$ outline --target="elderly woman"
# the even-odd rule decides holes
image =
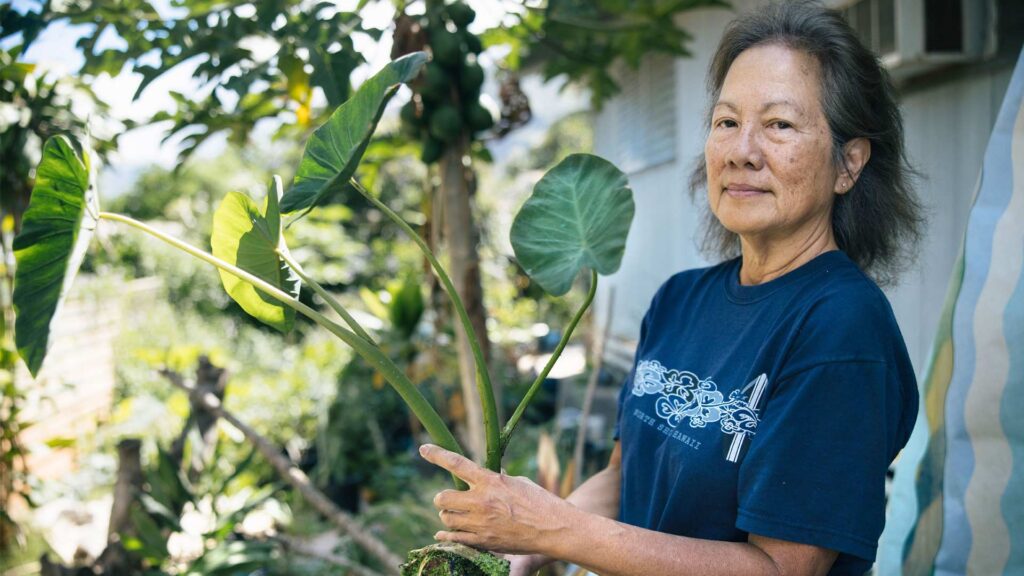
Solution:
[[[709,211],[705,246],[726,260],[713,267],[676,273],[658,290],[642,323],[635,366],[621,393],[615,446],[609,465],[563,501],[525,479],[495,474],[438,447],[423,446],[422,456],[468,481],[471,490],[441,492],[434,501],[447,528],[436,538],[512,554],[513,574],[526,575],[551,559],[567,560],[602,575],[863,574],[871,567],[884,521],[886,468],[908,440],[918,407],[915,376],[890,306],[875,280],[890,281],[913,248],[922,225],[905,158],[901,117],[885,72],[839,15],[811,2],[773,4],[734,21],[726,31],[710,68],[711,105],[703,159],[692,178],[695,188],[706,188]]]

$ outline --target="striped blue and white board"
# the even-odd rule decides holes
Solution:
[[[880,575],[1024,575],[1024,50],[1015,69],[989,141],[958,264],[952,278],[928,370],[921,383],[922,409],[915,432],[897,464],[889,517],[881,542],[878,567]]]

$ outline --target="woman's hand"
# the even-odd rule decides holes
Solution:
[[[455,542],[495,552],[522,554],[548,554],[559,533],[571,527],[573,518],[580,510],[526,478],[510,476],[493,472],[479,466],[467,458],[430,444],[420,447],[421,456],[465,481],[470,487],[468,491],[447,490],[437,493],[433,504],[440,510],[439,515],[448,530],[439,532],[434,536],[437,540]]]

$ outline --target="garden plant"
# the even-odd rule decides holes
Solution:
[[[511,242],[517,259],[532,280],[553,296],[567,293],[582,270],[589,270],[588,295],[571,320],[553,354],[506,423],[500,424],[488,369],[471,321],[446,271],[414,229],[353,177],[387,104],[401,86],[417,77],[428,60],[424,53],[416,52],[392,61],[367,81],[310,137],[290,188],[285,192],[282,179],[274,175],[262,204],[238,191],[226,195],[215,212],[210,252],[189,244],[124,215],[101,211],[96,184],[98,165],[87,138],[81,141],[70,135],[55,136],[46,142],[32,195],[13,249],[17,262],[13,300],[17,314],[15,335],[18,352],[34,375],[40,371],[50,341],[51,327],[100,221],[112,221],[131,226],[217,267],[225,290],[248,314],[284,333],[291,329],[297,312],[314,321],[348,345],[395,389],[436,445],[457,453],[465,452],[440,415],[411,380],[343,306],[304,271],[287,248],[282,232],[285,213],[298,219],[324,202],[345,186],[361,194],[416,242],[446,291],[473,348],[477,383],[485,421],[486,468],[496,472],[516,426],[595,296],[598,275],[618,270],[635,207],[625,175],[610,163],[590,154],[572,154],[544,175],[518,213],[511,228]],[[437,545],[412,552],[402,572],[410,574],[499,574],[508,564],[493,556],[446,545]],[[306,283],[340,318],[340,323],[298,300],[300,283]],[[453,476],[454,485],[465,490],[466,484]]]

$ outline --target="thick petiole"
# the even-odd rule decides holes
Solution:
[[[100,212],[99,218],[120,222],[136,228],[216,267],[238,277],[322,326],[348,345],[372,366],[377,369],[399,394],[438,445],[456,453],[464,454],[462,449],[440,416],[428,402],[419,390],[397,366],[373,344],[302,303],[266,281],[207,252],[155,229],[144,223],[116,213]],[[465,483],[453,475],[453,479],[457,487],[466,488]]]

